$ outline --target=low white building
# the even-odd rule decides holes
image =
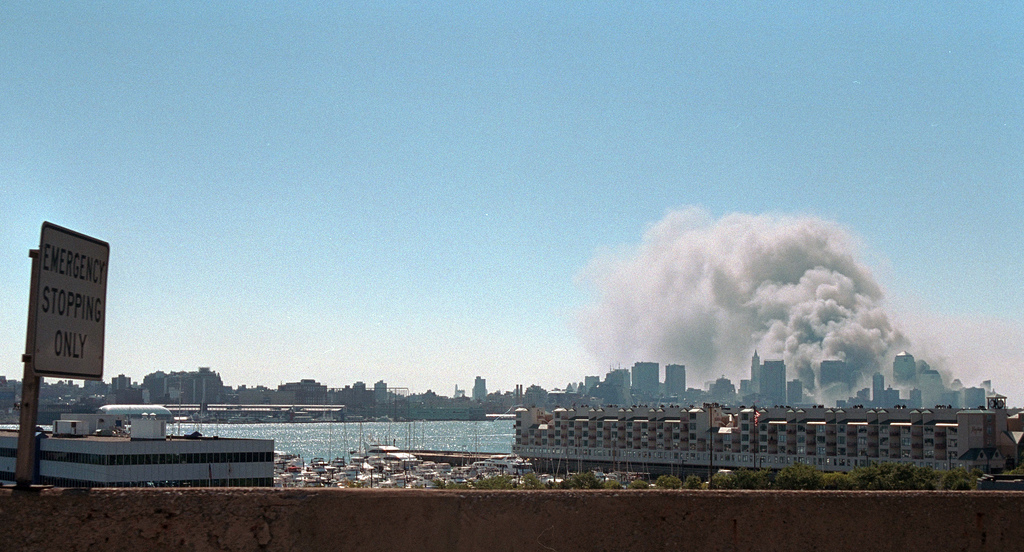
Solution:
[[[88,425],[87,421],[65,420],[57,435],[43,431],[37,435],[35,482],[62,487],[186,487],[273,486],[273,440],[174,437],[165,436],[166,421],[150,417],[135,420],[132,424],[133,436],[102,436],[86,430],[69,432],[70,423]],[[18,431],[0,430],[0,481],[10,484],[15,482]]]

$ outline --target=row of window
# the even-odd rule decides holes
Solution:
[[[222,479],[175,480],[115,482],[106,483],[59,477],[43,476],[40,479],[42,484],[60,487],[96,488],[101,487],[229,487],[273,487],[273,478],[244,478]]]
[[[745,454],[723,453],[719,452],[715,454],[714,462],[733,463],[745,464],[756,461],[757,467],[771,467],[775,468],[796,463],[809,463],[821,466],[858,466],[865,467],[878,460],[870,458],[805,457],[770,454],[762,457]],[[569,454],[563,449],[554,449],[530,447],[518,450],[517,452],[528,456],[532,454],[548,455],[587,456],[608,456],[607,451],[583,449],[576,454]],[[946,469],[954,467],[968,467],[968,463],[960,462],[936,462],[933,457],[927,455],[924,461],[905,456],[880,457],[892,461],[908,462],[939,469]],[[684,464],[707,462],[707,452],[695,452],[682,453],[672,453],[671,458],[675,460],[682,460]],[[617,454],[615,458],[627,458],[636,456]],[[656,458],[668,458],[668,454]]]
[[[241,452],[178,453],[170,454],[118,454],[110,455],[57,451],[40,451],[40,460],[84,464],[113,466],[120,465],[196,464],[255,463],[273,462],[273,451]]]

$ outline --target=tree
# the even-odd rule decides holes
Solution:
[[[733,473],[724,471],[719,472],[714,474],[711,479],[712,487],[716,489],[733,489],[737,488],[736,483],[736,479]]]
[[[751,470],[744,468],[732,472],[734,483],[734,488],[739,489],[767,489],[771,486],[770,470],[766,469],[756,470]]]
[[[655,484],[656,487],[664,489],[678,489],[682,488],[682,481],[678,477],[671,475],[661,475],[656,479]]]
[[[611,489],[613,490],[618,489],[622,489],[622,484],[616,480],[612,479],[608,479],[603,482],[603,489]]]
[[[650,484],[646,481],[642,479],[635,479],[629,483],[628,488],[631,489],[637,490],[637,489],[641,490],[650,488]]]
[[[563,481],[563,488],[574,489],[598,489],[603,488],[603,482],[599,480],[593,472],[589,471],[585,472],[574,474],[567,479]]]
[[[880,472],[878,464],[873,462],[870,466],[864,467],[857,467],[849,473],[850,481],[853,489],[862,490],[876,490],[881,489]]]
[[[853,483],[847,473],[841,472],[832,472],[823,474],[823,488],[827,490],[848,490],[853,488]]]
[[[521,488],[530,490],[541,489],[546,488],[539,478],[535,473],[529,473],[524,476],[521,484]]]
[[[513,478],[508,475],[496,475],[496,476],[479,479],[473,482],[472,488],[476,489],[497,490],[513,489],[514,485]]]
[[[812,466],[800,463],[796,463],[781,470],[777,475],[774,482],[774,486],[779,489],[802,490],[815,490],[822,489],[824,483],[822,473]]]
[[[694,474],[690,474],[684,481],[683,486],[686,489],[694,490],[703,488],[703,482],[700,477]]]
[[[979,478],[981,473],[969,472],[964,468],[960,467],[942,473],[940,478],[941,484],[941,488],[948,490],[972,490],[976,488],[978,476]]]
[[[864,490],[929,490],[934,489],[939,481],[939,474],[931,467],[918,467],[911,464],[897,463],[890,463],[878,464],[873,462],[871,466],[857,468],[850,472],[850,480],[852,484],[852,488]]]

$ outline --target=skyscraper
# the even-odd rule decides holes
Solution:
[[[788,381],[787,386],[787,403],[790,405],[796,405],[803,402],[803,386],[802,381],[798,379]]]
[[[668,364],[665,368],[665,394],[671,396],[681,396],[685,394],[686,390],[686,376],[685,365],[677,364]]]
[[[754,355],[753,353],[751,364],[750,387],[750,393],[757,394],[761,393],[760,382],[761,368],[760,359],[755,349]]]
[[[977,408],[986,405],[986,393],[984,388],[978,387],[973,387],[971,388],[964,388],[962,391],[963,397],[962,402],[964,408]]]
[[[884,379],[884,375],[880,373],[875,373],[872,378],[872,401],[875,406],[886,406],[883,402],[883,395],[885,390]]]
[[[632,390],[644,396],[653,397],[658,395],[660,381],[659,376],[660,367],[658,363],[654,362],[636,362],[632,368]]]
[[[841,392],[848,392],[853,386],[851,381],[850,372],[846,362],[842,360],[822,360],[820,364],[819,377],[819,384],[824,390],[838,385],[842,386]]]
[[[486,400],[487,394],[486,384],[486,380],[480,376],[476,376],[472,393],[472,399],[476,401],[482,401]]]
[[[760,395],[763,399],[768,401],[773,404],[784,404],[786,401],[786,368],[783,360],[766,361],[762,364],[760,372]]]
[[[896,385],[916,385],[917,381],[917,367],[913,356],[909,353],[905,351],[897,355],[894,360],[893,367],[893,380]]]

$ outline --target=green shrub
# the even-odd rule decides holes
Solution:
[[[544,484],[541,481],[538,476],[534,473],[529,473],[524,476],[521,483],[520,487],[524,489],[532,490],[537,489],[541,489],[545,488]]]
[[[602,487],[605,489],[623,489],[622,484],[616,480],[612,479],[608,479],[603,482]]]
[[[841,472],[832,472],[823,474],[823,488],[829,490],[848,490],[853,488],[853,484],[848,474]]]
[[[712,476],[710,488],[719,489],[736,489],[736,479],[733,473],[729,472],[722,472],[720,471]]]
[[[671,475],[661,475],[656,479],[655,484],[656,487],[664,489],[678,489],[682,488],[682,480],[675,476]]]
[[[567,479],[563,481],[563,488],[574,489],[598,489],[603,488],[603,482],[599,480],[593,472],[590,471],[574,474]]]
[[[687,477],[683,483],[683,488],[688,489],[694,490],[703,488],[704,484],[701,478],[696,475],[692,474]]]
[[[942,473],[940,480],[942,489],[951,490],[973,490],[976,486],[978,476],[969,472],[964,468],[960,467]]]
[[[823,474],[814,467],[806,464],[798,463],[787,467],[779,471],[775,478],[774,487],[779,489],[800,490],[818,490],[823,488],[824,483]]]
[[[476,489],[495,490],[514,489],[514,482],[512,477],[508,475],[498,475],[477,480],[472,483],[472,488]]]
[[[918,467],[911,464],[895,463],[872,463],[872,466],[855,468],[849,475],[853,488],[863,490],[928,490],[935,489],[940,480],[939,474],[931,467]]]
[[[636,490],[637,489],[649,489],[650,485],[647,481],[640,479],[635,479],[629,483],[628,488]]]
[[[733,488],[740,489],[768,489],[771,484],[770,470],[766,469],[756,470],[751,470],[744,468],[732,472],[734,484]]]

